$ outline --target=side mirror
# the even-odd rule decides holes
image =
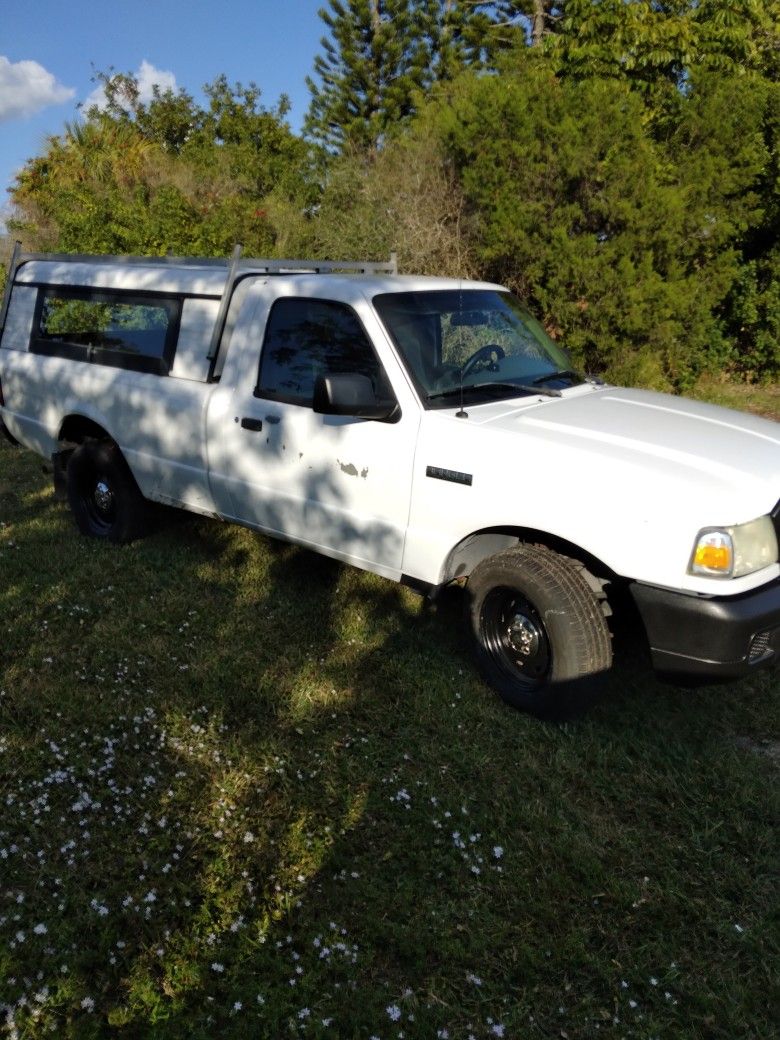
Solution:
[[[397,404],[394,400],[378,399],[375,393],[370,379],[364,375],[355,373],[318,376],[315,382],[313,400],[313,411],[320,414],[349,416],[357,418],[391,421],[395,421],[401,415]]]

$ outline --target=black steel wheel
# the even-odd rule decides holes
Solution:
[[[591,700],[599,680],[611,665],[611,640],[601,603],[575,562],[542,546],[520,545],[487,558],[474,568],[467,585],[468,609],[478,665],[485,680],[512,706],[544,718],[566,718],[580,711]]]
[[[85,535],[120,543],[130,542],[144,532],[147,510],[147,504],[117,446],[112,442],[95,442],[89,441],[79,446],[70,457],[67,468],[67,493],[69,503],[79,530]]]
[[[533,605],[515,589],[499,586],[489,591],[484,600],[479,616],[480,642],[487,647],[495,663],[514,681],[527,684],[530,689],[535,689],[546,681],[551,665],[551,656],[548,636],[543,622]]]

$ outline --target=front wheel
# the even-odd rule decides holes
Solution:
[[[477,663],[485,680],[512,706],[543,718],[564,718],[576,713],[591,699],[599,677],[610,668],[612,657],[610,635],[601,603],[575,562],[542,546],[520,545],[491,556],[476,566],[468,580],[467,590],[469,619],[475,642]]]
[[[118,447],[111,441],[88,441],[76,448],[69,460],[67,468],[67,496],[76,523],[82,534],[118,543],[129,542],[143,534],[146,525],[147,505]]]

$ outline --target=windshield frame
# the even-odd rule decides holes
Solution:
[[[459,405],[458,393],[461,384],[456,380],[451,387],[428,385],[421,379],[398,336],[387,307],[389,301],[401,297],[411,301],[420,298],[430,302],[437,296],[450,299],[456,293],[464,313],[485,310],[486,296],[509,305],[509,309],[536,343],[549,370],[541,370],[533,376],[547,375],[552,380],[556,372],[571,373],[573,364],[563,348],[554,342],[544,329],[517,297],[507,290],[486,286],[474,287],[472,283],[462,288],[454,286],[443,289],[406,290],[373,294],[373,307],[391,343],[425,410],[445,410]],[[463,400],[471,406],[519,397],[540,396],[560,396],[560,392],[546,393],[541,385],[537,391],[524,379],[517,382],[497,373],[493,381],[487,371],[475,373],[478,383],[463,382]],[[456,312],[450,307],[443,307],[439,314],[451,314]],[[575,386],[584,381],[584,377],[577,372]],[[441,350],[441,335],[438,331],[436,349]]]

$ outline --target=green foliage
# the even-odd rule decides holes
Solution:
[[[315,219],[300,223],[298,237],[290,251],[310,255],[346,259],[356,257],[385,259],[391,250],[397,250],[401,269],[426,274],[448,274],[465,277],[476,276],[470,239],[465,220],[465,202],[456,171],[444,154],[442,142],[421,120],[404,136],[387,144],[378,154],[346,153],[331,165]]]
[[[10,249],[6,248],[7,240],[0,238],[0,263],[0,301],[5,289],[8,272],[8,263],[10,256]]]
[[[307,80],[312,99],[305,126],[306,132],[333,152],[356,149],[374,151],[419,108],[424,93],[435,82],[451,80],[466,67],[481,67],[491,50],[496,4],[461,0],[328,0],[329,6],[319,11],[329,33],[321,41],[323,52],[315,58],[314,77]]]
[[[735,369],[752,380],[767,381],[780,379],[780,246],[776,246],[761,259],[749,261],[741,265],[739,275],[728,300],[735,336]]]
[[[82,333],[103,331],[111,325],[111,305],[89,301],[54,298],[46,301],[42,312],[40,326],[47,336],[59,336],[74,332]]]
[[[416,31],[424,48],[426,76],[425,83],[428,88],[432,83],[450,81],[466,68],[478,68],[491,63],[494,52],[502,44],[497,34],[500,4],[468,0],[418,0],[412,4]]]
[[[40,330],[45,337],[67,337],[76,342],[95,343],[108,343],[109,337],[105,334],[137,330],[147,331],[156,330],[164,334],[169,322],[169,316],[166,308],[151,301],[143,304],[109,303],[49,296],[44,302],[40,320]]]
[[[612,75],[638,83],[647,89],[656,90],[666,82],[680,86],[693,69],[707,69],[732,74],[748,69],[762,69],[772,50],[771,37],[777,21],[777,5],[774,0],[686,0],[629,0],[565,0],[559,7],[557,30],[548,40],[550,50],[566,73],[585,76]]]
[[[166,252],[225,255],[240,240],[254,254],[273,254],[277,235],[268,220],[269,199],[277,197],[305,208],[314,196],[306,174],[312,151],[285,123],[286,100],[270,111],[259,105],[259,90],[253,85],[231,87],[222,76],[206,88],[207,107],[200,107],[185,92],[157,91],[149,103],[141,103],[132,76],[102,76],[108,107],[89,111],[85,122],[66,126],[63,134],[50,140],[44,155],[30,161],[18,177],[13,199],[17,211],[13,227],[38,246],[73,251],[152,254]]]
[[[751,80],[707,81],[692,97],[686,117],[669,143],[655,142],[643,120],[643,103],[624,82],[593,78],[579,83],[555,77],[545,63],[527,62],[511,76],[463,78],[455,95],[439,108],[437,124],[460,176],[474,219],[477,254],[485,274],[510,284],[525,298],[586,367],[623,376],[640,372],[655,385],[688,386],[702,369],[729,360],[717,308],[736,281],[739,261],[733,244],[757,212],[757,200],[750,190],[766,159],[761,130],[762,98]],[[638,364],[635,354],[656,359]]]
[[[471,270],[511,284],[537,309],[583,364],[621,379],[664,388],[689,388],[702,372],[728,368],[754,378],[772,379],[778,375],[777,234],[777,152],[773,95],[780,8],[775,0],[667,0],[499,0],[495,3],[428,4],[416,2],[418,45],[429,48],[426,85],[436,84],[433,105],[413,93],[402,117],[397,110],[379,134],[344,133],[336,109],[331,110],[331,145],[342,151],[330,168],[317,218],[307,229],[314,248],[336,255],[383,255],[395,245],[402,253],[414,226],[418,246],[407,251],[411,269],[428,270],[434,258],[440,273]],[[452,35],[461,47],[438,78],[431,43],[449,23],[438,19],[444,7],[449,18],[472,17]],[[420,185],[448,181],[453,204],[445,218]],[[444,226],[458,254],[418,248],[421,241],[439,239]],[[501,75],[452,77],[451,70],[497,63]],[[397,140],[384,140],[386,129],[418,114]],[[342,34],[355,28],[345,7],[340,5]],[[328,52],[331,62],[344,55],[338,41],[334,34]],[[461,45],[470,29],[478,45],[471,53]],[[358,112],[342,93],[345,111]],[[379,9],[365,4],[364,17]],[[425,174],[417,158],[427,155]]]
[[[745,234],[738,280],[724,307],[735,348],[737,370],[750,378],[763,380],[780,379],[780,84],[764,81],[765,106],[762,128],[768,159],[756,188],[761,204],[761,219],[750,222]]]
[[[329,7],[319,10],[329,34],[320,41],[324,52],[316,57],[314,65],[315,78],[307,79],[312,99],[306,123],[306,131],[334,151],[348,145],[368,149],[377,147],[391,128],[412,112],[414,95],[424,82],[424,57],[420,39],[414,31],[409,0],[329,0]]]

